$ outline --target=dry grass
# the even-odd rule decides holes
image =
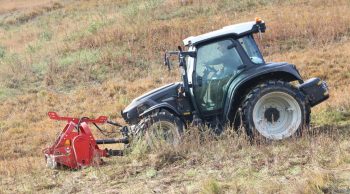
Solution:
[[[0,3],[1,3],[0,14],[10,13],[11,12],[25,10],[29,9],[33,9],[44,6],[52,2],[52,0],[34,1],[30,3],[29,3],[25,0],[18,0],[14,1],[10,0],[1,0]]]
[[[249,193],[263,192],[268,193],[320,193],[349,192],[349,181],[348,177],[350,164],[349,155],[350,148],[347,139],[342,137],[348,133],[335,129],[326,133],[322,133],[315,135],[306,135],[302,138],[283,141],[251,145],[245,138],[227,130],[225,134],[218,139],[208,134],[204,136],[197,133],[193,128],[190,134],[185,135],[184,143],[178,147],[171,147],[163,146],[159,149],[148,152],[133,152],[126,157],[107,159],[105,165],[97,167],[92,167],[76,171],[52,170],[44,168],[43,158],[26,158],[0,163],[1,166],[6,165],[6,170],[0,173],[5,176],[2,180],[5,192],[62,192],[97,193],[112,192],[133,193],[137,192],[148,193],[158,192],[165,193],[234,193],[238,192]],[[85,186],[93,183],[93,188]],[[13,188],[12,184],[18,185]]]
[[[2,190],[7,193],[22,192],[94,192],[150,193],[154,192],[171,193],[220,193],[231,192],[255,193],[261,191],[268,193],[312,193],[349,191],[349,161],[350,95],[350,55],[350,4],[347,0],[325,1],[320,0],[304,1],[299,0],[287,1],[230,1],[197,0],[185,1],[61,1],[12,1],[0,0],[0,145],[2,149],[0,156],[0,178]],[[200,144],[189,135],[190,140],[176,149],[165,148],[154,153],[138,153],[125,158],[107,160],[107,165],[75,172],[44,170],[41,149],[51,142],[61,127],[60,123],[50,121],[45,114],[49,111],[56,111],[63,115],[88,116],[109,115],[111,119],[123,122],[119,113],[133,98],[148,90],[180,79],[176,69],[168,74],[165,68],[160,68],[163,50],[176,48],[183,38],[213,30],[229,24],[251,20],[257,16],[263,17],[267,23],[268,29],[260,44],[267,59],[271,61],[287,61],[297,65],[304,78],[319,76],[329,83],[332,96],[329,100],[313,109],[313,127],[320,132],[297,140],[290,140],[263,145],[249,145],[244,138],[229,134],[218,140],[207,139],[205,144]],[[83,188],[89,184],[95,184],[94,188]]]
[[[0,9],[0,16],[2,17],[2,21],[0,24],[2,26],[7,25],[20,24],[25,23],[36,18],[37,17],[47,12],[61,8],[63,7],[60,3],[53,1],[46,1],[48,0],[29,3],[26,1],[19,1],[13,2],[15,1],[2,0],[0,2],[2,6]]]

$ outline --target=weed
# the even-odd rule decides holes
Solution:
[[[147,178],[153,178],[157,175],[157,171],[155,169],[151,168],[152,169],[147,170],[146,174]]]
[[[26,48],[27,52],[32,54],[33,53],[37,52],[38,51],[42,48],[41,44],[38,42],[34,42],[36,43],[28,44]]]
[[[221,188],[216,180],[209,180],[205,182],[203,188],[202,193],[205,194],[218,194],[223,193]]]
[[[43,31],[40,35],[40,39],[46,41],[50,41],[52,39],[53,33],[47,30]]]
[[[81,50],[76,52],[70,53],[62,57],[58,62],[59,65],[66,67],[70,65],[78,65],[83,67],[83,69],[85,65],[97,63],[100,58],[100,54],[99,50]]]
[[[2,46],[0,46],[0,58],[4,58],[6,53],[6,48]]]

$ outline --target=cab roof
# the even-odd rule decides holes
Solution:
[[[184,45],[187,46],[195,45],[200,43],[230,34],[236,35],[237,36],[259,32],[259,29],[261,32],[265,32],[266,27],[264,21],[259,22],[259,23],[255,21],[250,21],[252,22],[248,22],[242,23],[226,26],[221,29],[203,34],[202,35],[194,36],[189,37],[183,40]]]

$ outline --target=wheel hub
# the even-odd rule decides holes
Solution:
[[[268,107],[265,111],[264,116],[267,121],[271,123],[274,122],[278,121],[278,120],[280,116],[280,111],[279,113],[278,109],[271,107],[269,109]]]

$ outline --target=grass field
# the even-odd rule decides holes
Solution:
[[[312,0],[308,1],[300,0],[220,0],[117,0],[60,1],[52,0],[0,0],[0,186],[0,193],[192,193],[350,193],[350,2],[346,0]],[[180,79],[176,69],[169,73],[163,65],[162,58],[164,50],[174,50],[186,37],[211,31],[231,24],[253,20],[257,16],[263,17],[267,25],[267,30],[259,44],[267,61],[287,61],[296,65],[304,78],[319,77],[327,81],[331,95],[329,100],[312,109],[312,129],[301,138],[256,145],[250,145],[245,139],[228,129],[222,137],[214,140],[208,135],[204,145],[199,143],[197,134],[189,134],[184,144],[175,149],[166,147],[147,154],[141,150],[123,158],[111,158],[106,160],[106,165],[74,171],[59,171],[46,169],[42,149],[53,141],[63,124],[48,119],[47,111],[57,111],[62,115],[95,117],[107,114],[111,119],[124,123],[119,112],[134,98],[149,90]]]

